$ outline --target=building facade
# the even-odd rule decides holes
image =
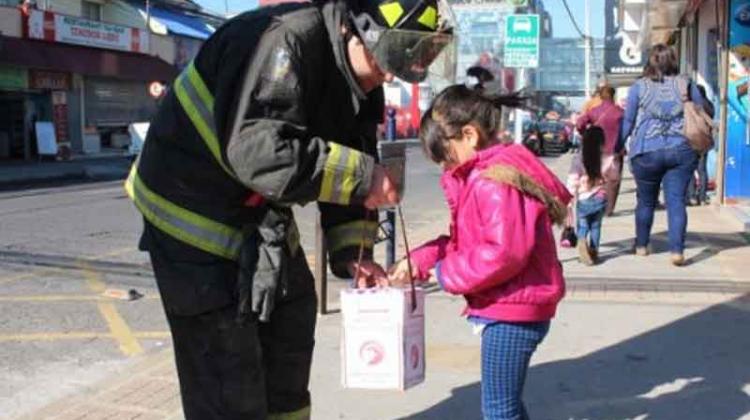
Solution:
[[[0,0],[0,160],[31,160],[44,155],[53,155],[123,153],[131,140],[127,129],[131,123],[148,121],[155,111],[162,86],[168,86],[184,65],[191,60],[203,41],[214,29],[198,15],[192,16],[173,6],[152,0],[153,7],[146,11],[144,3],[115,0],[68,0],[40,1],[18,7],[16,1]]]

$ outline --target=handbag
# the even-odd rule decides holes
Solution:
[[[562,232],[560,242],[560,246],[564,248],[573,248],[577,246],[577,242],[578,238],[573,227],[573,211],[574,207],[570,208],[569,206],[568,217],[567,215],[566,225]]]
[[[578,239],[576,234],[574,228],[569,226],[564,228],[561,235],[560,245],[564,248],[573,248],[577,246],[577,241]]]
[[[681,98],[683,104],[684,124],[683,133],[692,148],[699,153],[704,153],[713,147],[714,143],[712,132],[713,128],[713,121],[704,108],[695,104],[689,97],[687,78],[679,78],[678,82]]]

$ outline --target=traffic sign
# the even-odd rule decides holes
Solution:
[[[148,89],[149,93],[153,98],[157,99],[163,95],[165,90],[165,85],[157,81],[152,81],[149,85]]]
[[[539,15],[533,14],[521,14],[517,15],[508,15],[506,18],[504,46],[504,67],[529,68],[537,68],[539,60],[539,38],[540,34]]]

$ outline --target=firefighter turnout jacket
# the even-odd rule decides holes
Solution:
[[[371,257],[377,224],[362,205],[370,187],[376,147],[376,126],[382,119],[383,107],[382,87],[366,95],[359,87],[348,62],[341,27],[344,12],[338,7],[307,4],[285,4],[242,14],[230,20],[206,41],[195,58],[172,84],[151,124],[143,149],[126,183],[127,192],[150,225],[180,242],[225,260],[237,261],[243,238],[242,230],[262,219],[265,206],[248,206],[243,203],[254,193],[260,194],[268,204],[287,206],[315,201],[319,203],[332,269],[338,276],[348,276],[344,264],[357,258],[360,242],[365,241],[365,257]],[[148,235],[143,234],[142,247],[150,249]]]

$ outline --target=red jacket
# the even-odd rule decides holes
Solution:
[[[451,213],[450,236],[442,236],[415,249],[410,255],[421,279],[427,279],[430,268],[437,266],[438,279],[446,292],[464,295],[468,304],[465,314],[504,321],[542,321],[551,319],[555,313],[557,304],[564,295],[564,281],[562,267],[558,260],[552,225],[553,220],[560,222],[565,219],[565,209],[571,197],[566,188],[546,166],[522,145],[497,145],[481,151],[472,159],[459,167],[444,173],[441,182]]]

